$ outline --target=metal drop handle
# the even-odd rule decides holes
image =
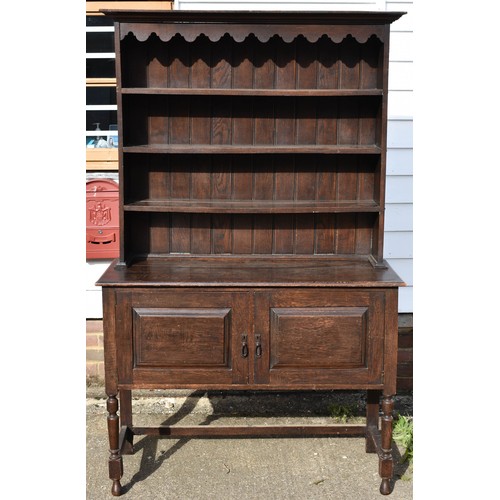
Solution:
[[[260,335],[256,335],[255,337],[256,341],[256,348],[255,353],[256,357],[260,358],[262,355],[261,337]]]
[[[249,350],[248,349],[247,338],[248,338],[246,334],[242,334],[242,345],[241,356],[244,358],[248,357]]]

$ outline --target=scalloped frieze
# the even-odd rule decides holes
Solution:
[[[299,26],[295,25],[284,25],[266,26],[242,24],[161,24],[139,23],[123,23],[121,27],[120,36],[122,40],[130,34],[143,43],[154,33],[164,42],[170,41],[174,36],[179,35],[189,42],[193,42],[200,36],[204,35],[212,42],[217,42],[227,34],[236,42],[241,43],[252,34],[262,43],[268,42],[273,36],[279,36],[285,43],[292,43],[298,36],[303,35],[311,44],[316,42],[325,35],[335,43],[339,43],[350,35],[360,43],[366,43],[370,37],[375,36],[383,43],[385,39],[385,30],[383,26],[366,26],[338,25],[334,26],[314,25]]]

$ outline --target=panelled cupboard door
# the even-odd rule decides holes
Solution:
[[[383,291],[352,290],[303,290],[262,292],[255,295],[255,309],[257,316],[255,322],[255,338],[259,348],[255,358],[255,383],[282,387],[286,386],[348,388],[369,384],[383,384],[384,324],[384,307],[385,295]]]
[[[169,386],[188,386],[192,384],[219,385],[248,383],[248,353],[244,345],[248,342],[249,308],[248,293],[188,291],[148,289],[150,290],[117,291],[117,350],[119,384],[132,384],[137,387],[150,385]]]

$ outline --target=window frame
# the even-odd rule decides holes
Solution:
[[[86,1],[86,16],[103,16],[101,9],[117,9],[140,10],[148,9],[155,10],[172,10],[173,2],[169,1]],[[86,148],[86,171],[113,170],[118,170],[118,148]],[[86,78],[86,87],[116,87],[116,78]],[[90,32],[95,30],[86,30]]]

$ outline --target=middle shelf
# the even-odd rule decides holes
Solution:
[[[130,87],[121,89],[121,94],[140,95],[164,95],[193,96],[249,96],[253,97],[266,96],[277,98],[282,97],[343,97],[350,96],[354,97],[367,96],[383,96],[383,90],[378,88],[348,89],[344,89],[330,88],[326,89],[314,88],[301,89],[291,88],[268,88],[264,89],[252,88],[197,88],[189,87],[185,88],[175,87]]]

